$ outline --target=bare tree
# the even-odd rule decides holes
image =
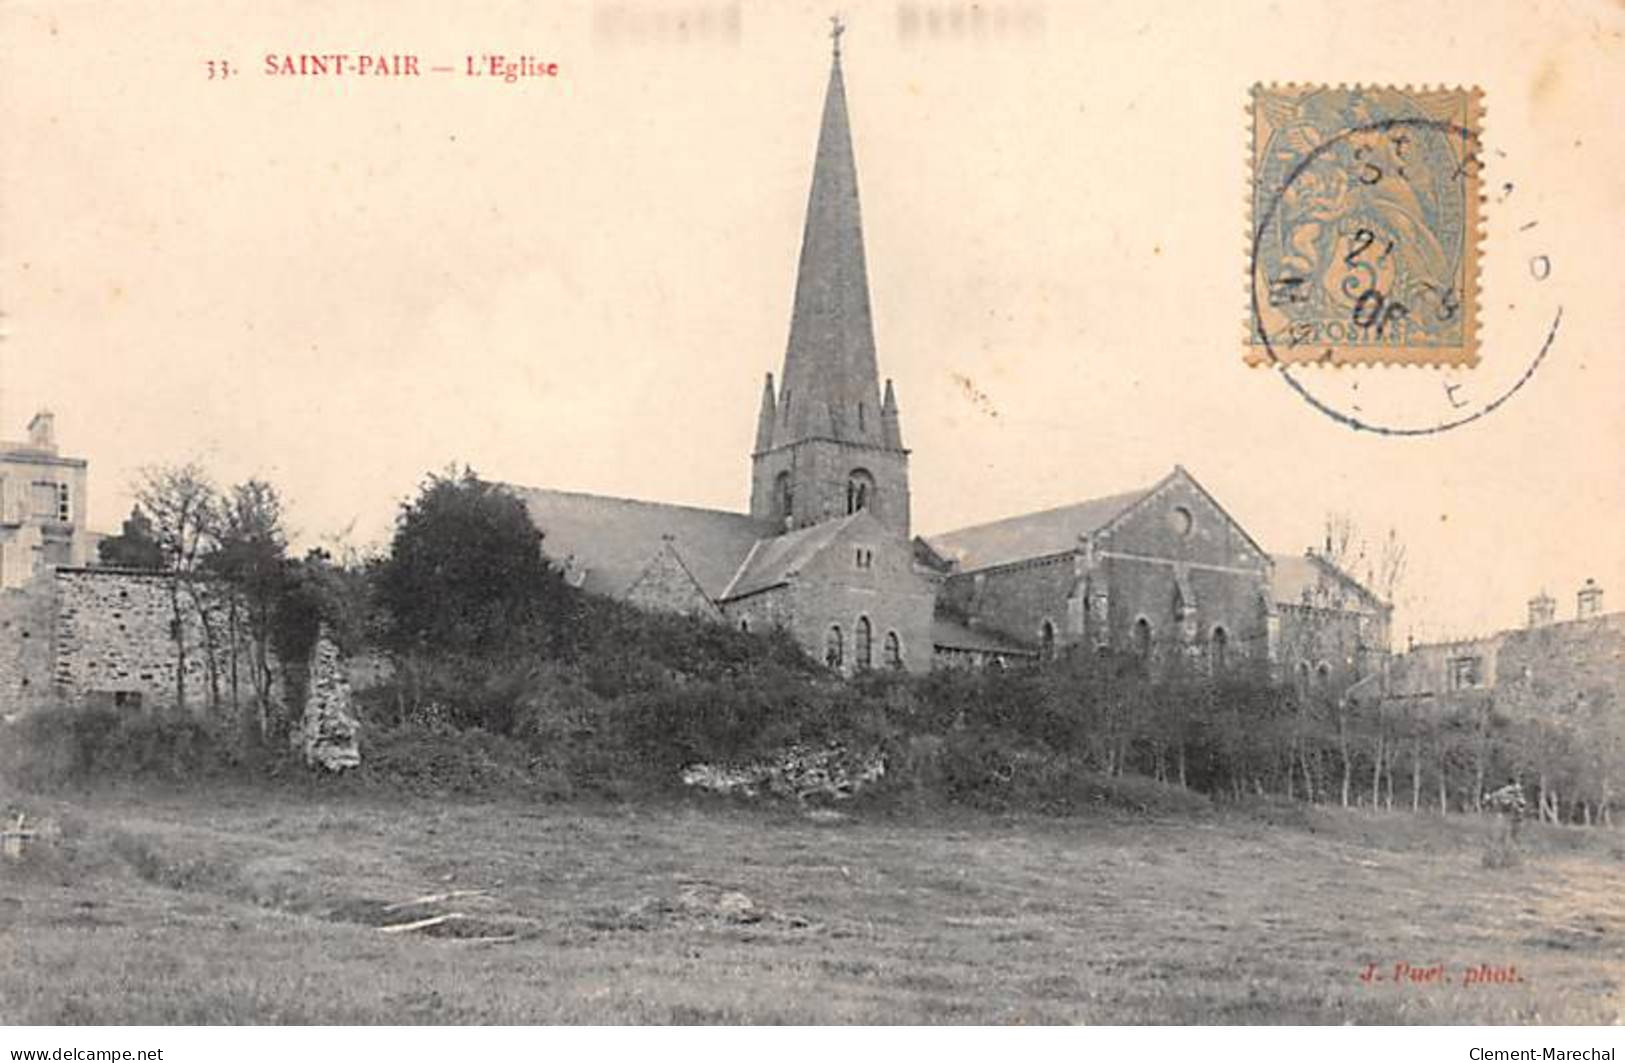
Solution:
[[[1399,538],[1397,529],[1390,527],[1386,536],[1376,549],[1373,570],[1368,584],[1389,606],[1394,603],[1407,573],[1407,553],[1405,545]]]
[[[153,536],[162,554],[164,567],[173,575],[168,587],[171,607],[171,631],[176,653],[175,693],[177,710],[186,708],[186,676],[189,660],[185,602],[199,607],[196,583],[202,558],[213,548],[218,520],[218,494],[202,467],[190,462],[180,465],[143,467],[133,488],[136,501],[152,521]],[[204,637],[212,696],[218,701],[211,627],[203,610],[199,609],[200,627]]]

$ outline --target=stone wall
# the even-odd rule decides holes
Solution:
[[[1068,630],[1068,601],[1077,582],[1073,555],[1067,554],[1008,565],[948,579],[944,588],[941,607],[945,614],[957,618],[975,618],[978,628],[990,630],[1026,646],[1039,646],[1045,620],[1054,624],[1059,642],[1064,644],[1077,634]]]
[[[1395,659],[1389,691],[1397,697],[1430,697],[1465,690],[1494,688],[1498,680],[1500,651],[1507,633],[1499,633],[1485,637],[1414,645]],[[1465,666],[1469,660],[1477,664]]]
[[[52,656],[55,610],[50,574],[43,574],[23,587],[0,590],[0,719],[47,705],[51,697]]]
[[[724,603],[726,623],[760,633],[779,627],[790,633],[815,660],[824,661],[831,628],[839,628],[843,647],[840,671],[848,675],[861,668],[857,634],[866,619],[870,634],[870,668],[886,668],[887,635],[896,634],[903,669],[918,672],[928,671],[933,663],[932,618],[936,592],[935,581],[915,568],[913,546],[876,522],[860,521],[804,565],[786,584]],[[860,568],[855,560],[859,549],[865,550],[867,564]]]
[[[1625,712],[1625,613],[1612,613],[1596,617],[1504,631],[1484,638],[1418,645],[1396,658],[1391,692],[1400,697],[1419,698],[1440,697],[1462,690],[1480,689],[1494,692],[1497,706],[1510,713],[1548,713],[1611,700]]]
[[[1625,613],[1612,613],[1596,617],[1509,631],[1503,635],[1497,661],[1497,690],[1515,694],[1511,699],[1498,697],[1497,702],[1546,714],[1586,703],[1595,706],[1611,701],[1615,711],[1625,715]]]
[[[229,600],[214,586],[200,581],[186,589],[164,573],[103,569],[64,569],[57,570],[53,582],[55,617],[51,683],[54,695],[67,704],[102,703],[132,708],[175,706],[184,692],[183,708],[199,712],[210,704],[211,677],[228,699],[234,683],[241,700],[253,692],[246,634],[232,638]],[[194,592],[202,603],[208,629],[190,597]],[[181,604],[177,619],[176,594]]]
[[[874,487],[866,508],[881,524],[906,540],[911,525],[907,451],[823,439],[807,440],[753,456],[751,515],[774,533],[786,527],[778,485],[779,474],[789,474],[793,496],[792,527],[803,527],[846,515],[847,483],[853,470],[863,470],[873,479]]]
[[[178,647],[185,646],[184,710],[200,714],[212,710],[223,716],[258,712],[251,643],[244,623],[238,623],[233,637],[233,599],[221,586],[204,581],[184,588],[166,574],[131,570],[62,568],[42,575],[25,588],[0,592],[0,717],[52,706],[103,706],[131,712],[159,711],[177,706],[176,674],[182,672]],[[278,705],[293,697],[301,714],[293,732],[310,762],[334,769],[357,763],[356,720],[351,707],[349,670],[337,647],[322,633],[309,662],[291,668],[271,657],[270,698]],[[194,591],[207,619],[208,632],[191,595]],[[179,623],[171,595],[182,594]],[[211,664],[218,702],[211,698]]]
[[[1183,666],[1208,669],[1222,660],[1226,671],[1266,670],[1269,661],[1267,579],[1262,571],[1209,567],[1202,564],[1138,556],[1109,556],[1102,558],[1090,580],[1094,605],[1092,616],[1100,613],[1098,588],[1105,590],[1106,644],[1123,653],[1140,651],[1138,627],[1142,621],[1149,630],[1152,667],[1164,674]]]
[[[302,725],[295,736],[300,743],[305,761],[308,765],[334,771],[359,766],[360,756],[357,740],[359,725],[354,714],[348,675],[338,648],[328,637],[319,637],[311,657],[305,683],[306,692],[302,715]]]
[[[1180,665],[1210,668],[1221,658],[1226,671],[1268,667],[1271,638],[1269,559],[1188,477],[1175,477],[1101,530],[1081,529],[1076,549],[949,576],[942,599],[942,612],[1036,649],[1042,646],[1047,623],[1053,627],[1057,651],[1070,646],[1147,653],[1152,669],[1160,674]]]
[[[705,593],[683,562],[671,541],[667,540],[650,560],[638,577],[626,591],[625,598],[629,603],[644,609],[719,619],[722,613]]]
[[[897,635],[904,670],[926,672],[933,664],[932,620],[936,596],[936,582],[915,568],[913,546],[890,530],[865,522],[820,554],[799,573],[792,585],[792,632],[816,659],[823,660],[831,629],[839,627],[843,644],[841,671],[848,675],[866,666],[858,653],[858,633],[867,620],[871,653],[867,668],[886,668],[885,650],[888,633]],[[868,552],[868,567],[857,569],[854,552],[860,547]],[[867,535],[860,530],[867,527],[877,534]]]
[[[776,628],[793,630],[795,626],[794,606],[796,601],[787,585],[764,590],[746,597],[729,600],[724,606],[725,622],[746,631],[765,633]],[[810,645],[805,647],[810,655],[816,654],[816,649]]]

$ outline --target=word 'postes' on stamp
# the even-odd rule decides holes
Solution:
[[[1477,330],[1480,191],[1479,131],[1482,95],[1479,90],[1257,85],[1252,89],[1251,292],[1246,360],[1251,365],[1359,364],[1472,365],[1478,361]]]

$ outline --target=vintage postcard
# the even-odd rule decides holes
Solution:
[[[470,3],[13,0],[0,15],[0,879],[0,1041],[13,1050],[162,1054],[535,1051],[523,1034],[331,1036],[330,1027],[654,1025],[1448,1026],[1439,1055],[1614,1059],[1611,1032],[1561,1031],[1519,1041],[1480,1026],[1612,1026],[1625,1017],[1625,309],[1613,257],[1625,243],[1625,8],[1604,2],[1139,4],[932,0],[478,0]],[[1395,1052],[1399,1034],[1307,1033],[1282,1052]],[[1163,1054],[1196,1055],[1231,1035],[1170,1030]]]

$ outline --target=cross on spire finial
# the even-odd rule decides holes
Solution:
[[[840,46],[840,38],[847,28],[837,13],[829,17],[832,27],[830,34],[833,44],[833,52],[834,58],[839,59],[841,53]]]

